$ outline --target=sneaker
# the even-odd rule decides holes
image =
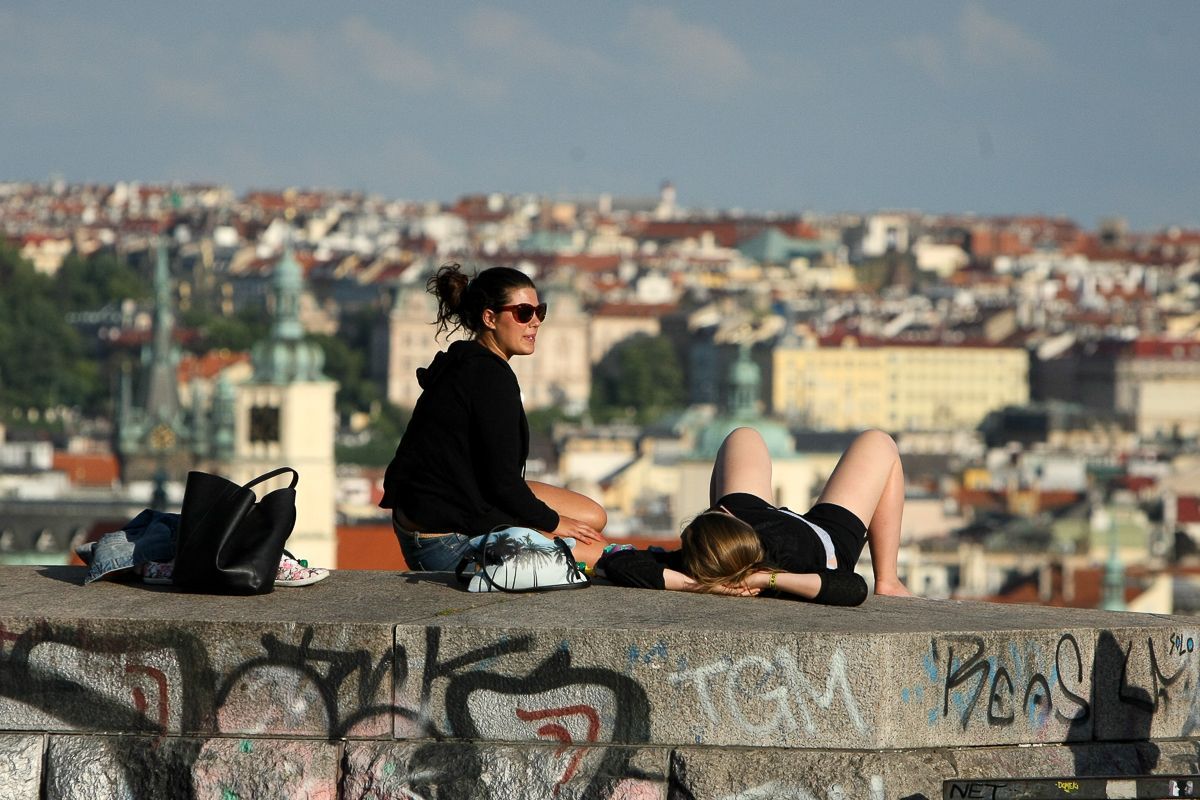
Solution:
[[[311,585],[328,577],[330,573],[329,569],[309,567],[292,557],[289,553],[285,553],[280,562],[275,583],[275,587],[297,587]]]
[[[144,566],[142,577],[142,582],[146,584],[157,585],[169,585],[173,583],[173,561],[171,562],[147,562]]]

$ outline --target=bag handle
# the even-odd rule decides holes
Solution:
[[[294,489],[298,482],[298,472],[290,466],[284,466],[263,474],[247,483],[242,487],[247,489],[278,476],[286,472],[292,472],[292,479],[288,489]]]
[[[590,584],[590,579],[579,569],[578,564],[573,553],[568,545],[559,537],[554,537],[552,540],[559,549],[563,552],[567,567],[568,578],[574,577],[584,584]]]
[[[497,583],[491,574],[486,570],[487,562],[486,558],[487,546],[492,537],[500,531],[504,530],[509,526],[499,526],[487,534],[472,558],[465,557],[461,559],[456,569],[456,576],[459,582],[465,584],[471,580],[463,574],[467,566],[474,562],[477,575],[482,575],[484,581],[491,587],[490,591],[499,591],[509,593],[522,593],[522,591],[510,589]],[[567,566],[567,576],[577,578],[579,583],[584,586],[590,585],[590,579],[583,573],[579,569],[573,553],[568,545],[559,537],[550,537],[556,548],[561,551]]]
[[[490,575],[485,572],[487,543],[497,531],[504,529],[508,526],[498,526],[484,536],[483,540],[471,556],[464,556],[460,561],[455,571],[458,581],[463,584],[468,584],[472,577],[464,576],[465,569],[473,563],[475,565],[477,574],[482,573],[489,585],[495,586]],[[503,590],[503,587],[496,586],[496,588]]]

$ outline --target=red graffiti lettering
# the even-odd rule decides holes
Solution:
[[[586,741],[593,743],[597,741],[600,729],[599,713],[593,707],[581,704],[559,708],[534,710],[516,709],[516,715],[523,721],[534,721],[543,719],[581,716],[587,719]],[[561,746],[555,751],[555,755],[562,755],[574,741],[568,729],[563,725],[556,723],[548,723],[536,729],[539,735],[562,742]],[[564,772],[557,783],[555,790],[556,796],[560,787],[574,775],[584,754],[583,749],[577,749],[571,756]]]
[[[167,680],[165,674],[160,669],[140,664],[127,664],[125,670],[126,674],[144,674],[156,682],[158,690],[158,724],[165,732],[169,720]],[[145,712],[147,704],[144,692],[138,687],[134,687],[132,692],[135,708],[140,712]]]

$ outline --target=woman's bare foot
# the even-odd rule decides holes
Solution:
[[[874,594],[879,595],[902,597],[914,597],[913,593],[899,580],[884,582],[876,581],[874,587]]]

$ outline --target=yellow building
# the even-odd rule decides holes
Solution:
[[[815,339],[777,346],[773,353],[772,407],[775,414],[818,429],[853,429],[876,427],[889,431],[918,430],[945,430],[976,427],[987,413],[1007,405],[1025,404],[1029,401],[1028,356],[1024,349],[977,345],[919,345],[890,342],[865,342],[847,335],[838,341],[819,341]]]

